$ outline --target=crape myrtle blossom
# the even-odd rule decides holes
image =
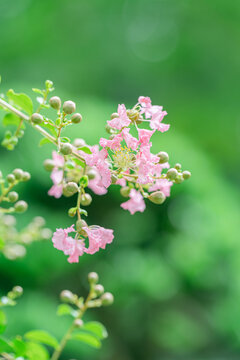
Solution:
[[[127,201],[121,204],[121,207],[124,209],[129,211],[132,215],[136,212],[142,212],[145,210],[146,206],[142,196],[140,192],[134,189],[133,188],[130,192],[130,199]]]
[[[116,117],[113,119],[109,121],[108,120],[108,125],[113,128],[120,130],[124,127],[126,127],[130,125],[131,121],[128,117],[125,105],[124,104],[120,105],[119,103],[118,108],[118,117]]]
[[[53,182],[53,186],[49,189],[48,194],[48,195],[53,196],[56,198],[60,198],[62,194],[63,184],[62,185],[63,176],[64,170],[63,172],[64,161],[64,157],[56,152],[57,151],[53,151],[52,156],[53,160],[53,164],[54,166],[50,176]]]
[[[106,245],[111,243],[114,237],[113,230],[104,228],[99,226],[86,226],[82,228],[84,231],[85,237],[88,237],[89,243],[88,249],[85,245],[85,239],[74,229],[74,225],[73,225],[65,229],[56,229],[52,239],[53,245],[57,250],[63,251],[65,255],[68,255],[68,263],[74,263],[79,262],[79,257],[85,253],[89,254],[93,254],[97,252],[100,248],[105,249]],[[75,233],[75,238],[69,236],[69,233]]]
[[[141,106],[141,114],[145,114],[145,118],[150,120],[150,127],[155,130],[162,132],[168,131],[170,126],[171,125],[162,123],[163,118],[167,115],[167,111],[163,111],[163,107],[161,106],[156,105],[152,106],[151,99],[148,97],[140,96],[138,100],[138,101]]]

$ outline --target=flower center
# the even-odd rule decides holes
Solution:
[[[121,146],[119,149],[115,150],[114,154],[113,155],[114,166],[119,169],[126,170],[133,167],[134,165],[134,160],[135,156],[133,152],[126,146]]]

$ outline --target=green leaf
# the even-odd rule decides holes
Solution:
[[[13,350],[12,346],[6,341],[8,340],[6,340],[1,337],[0,338],[0,355],[3,352],[12,352]]]
[[[42,138],[39,143],[39,146],[42,146],[46,144],[51,143],[52,145],[52,142],[47,138]]]
[[[58,343],[57,339],[51,335],[47,332],[42,330],[33,330],[28,332],[23,336],[28,340],[29,340],[42,343],[43,344],[51,346],[54,348],[58,347],[59,344]]]
[[[80,150],[88,154],[92,154],[92,151],[88,148],[90,147],[84,146],[83,147],[79,147],[78,150]]]
[[[49,131],[50,129],[50,131],[56,138],[57,134],[57,130],[56,129],[52,124],[48,123],[49,124],[42,124],[40,125],[48,129]]]
[[[30,116],[33,112],[33,105],[32,101],[26,94],[22,93],[18,94],[13,91],[15,90],[9,89],[7,93],[8,98],[13,101],[13,103],[21,109],[28,113]]]
[[[75,313],[76,311],[70,306],[66,304],[62,304],[58,306],[57,311],[57,315],[59,316],[66,315],[70,315],[74,317],[75,317]]]
[[[6,316],[4,312],[0,310],[0,334],[4,332],[6,327],[7,321]]]
[[[3,124],[4,126],[13,125],[18,126],[20,121],[20,118],[14,114],[12,113],[8,113],[4,116],[3,120]],[[25,128],[24,124],[22,124],[21,128]]]
[[[62,137],[60,138],[61,142],[65,143],[69,143],[72,141],[67,137]]]
[[[29,360],[47,360],[49,359],[49,355],[47,351],[42,345],[33,342],[30,342],[26,343],[27,348],[26,352],[27,358]]]
[[[36,93],[40,94],[44,96],[44,92],[41,90],[36,88],[32,88],[32,91]]]
[[[16,337],[12,342],[12,344],[14,351],[17,356],[24,356],[26,352],[27,348],[26,343],[20,338],[22,337]]]
[[[4,238],[0,238],[0,251],[4,248],[5,244],[4,240],[2,239]],[[1,319],[0,322],[1,324]]]
[[[107,338],[108,334],[106,328],[101,323],[96,321],[91,321],[93,322],[88,322],[83,325],[82,330],[85,330],[90,332],[96,336],[100,339],[102,339]]]
[[[85,163],[81,160],[77,158],[73,158],[73,161],[78,165],[84,168],[85,167]]]
[[[77,340],[90,346],[96,348],[100,348],[101,346],[101,341],[96,337],[88,333],[83,332],[79,332],[74,334],[73,334],[71,338],[74,340]]]

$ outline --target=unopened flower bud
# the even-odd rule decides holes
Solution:
[[[46,222],[45,219],[41,216],[37,216],[33,219],[35,226],[36,224],[39,228],[40,227],[44,226]]]
[[[61,100],[58,96],[54,96],[50,98],[49,103],[52,108],[56,110],[59,110],[61,106]]]
[[[91,204],[92,200],[92,198],[90,194],[86,193],[83,195],[82,195],[81,199],[81,203],[83,206],[87,206]]]
[[[76,114],[72,115],[71,119],[72,123],[77,124],[81,122],[82,120],[82,115],[79,113],[74,113]]]
[[[97,175],[96,169],[95,171],[93,168],[91,168],[87,171],[87,175],[89,179],[90,180],[94,179]]]
[[[37,125],[42,123],[44,120],[42,115],[37,113],[33,113],[35,114],[32,114],[31,119],[32,123]]]
[[[51,159],[46,159],[44,162],[44,167],[46,171],[52,171],[55,166],[54,161]]]
[[[78,148],[83,146],[87,144],[86,143],[85,140],[80,138],[76,138],[73,142],[73,145]]]
[[[185,180],[189,179],[191,176],[191,172],[186,170],[187,171],[183,171],[182,175],[184,179]]]
[[[67,197],[69,197],[73,195],[78,192],[79,189],[77,184],[74,182],[70,182],[66,184],[63,187],[63,195]]]
[[[117,182],[118,178],[116,175],[112,174],[111,177],[112,184],[115,184]]]
[[[28,205],[25,201],[21,200],[19,201],[16,203],[15,203],[14,207],[16,212],[18,213],[22,213],[26,211],[28,207]]]
[[[169,155],[165,152],[161,151],[163,152],[159,152],[157,155],[159,158],[159,163],[162,164],[163,164],[169,161]]]
[[[29,172],[23,172],[22,179],[22,181],[26,181],[30,180],[31,176]]]
[[[180,172],[175,179],[175,183],[177,184],[181,184],[184,180],[183,176]]]
[[[50,80],[46,80],[45,83],[46,88],[50,89],[53,85],[53,82]]]
[[[9,191],[8,198],[11,203],[12,201],[12,203],[17,201],[19,197],[18,193],[14,191],[10,192]]]
[[[137,121],[139,117],[139,112],[137,110],[133,109],[129,110],[127,110],[127,115],[129,119],[133,121]]]
[[[167,177],[169,180],[173,180],[177,177],[178,173],[178,171],[174,168],[170,168],[167,172]]]
[[[107,305],[111,305],[114,301],[114,298],[112,294],[108,292],[104,293],[101,297],[102,305],[107,306]]]
[[[120,191],[121,195],[124,197],[128,197],[130,193],[130,189],[131,191],[130,187],[126,186],[125,186],[121,188]]]
[[[112,129],[108,124],[105,126],[105,130],[106,128],[107,133],[111,134],[112,133]]]
[[[156,204],[161,204],[165,201],[166,197],[162,191],[158,191],[151,193],[148,197],[148,199],[152,202]]]
[[[63,290],[60,295],[60,297],[61,301],[70,303],[74,303],[76,298],[76,297],[71,291],[67,290]]]
[[[22,138],[24,134],[24,130],[22,129],[20,129],[18,133],[18,137],[21,138]]]
[[[90,272],[88,275],[88,280],[90,284],[96,284],[98,282],[99,278],[98,274],[95,272]]]
[[[84,323],[82,319],[76,319],[74,322],[74,326],[77,328],[81,328],[82,327]]]
[[[72,145],[69,143],[65,143],[61,144],[60,150],[63,155],[68,155],[72,153]]]
[[[95,284],[94,290],[97,296],[99,296],[103,294],[104,293],[104,289],[103,285],[99,284],[97,284],[96,286]]]
[[[76,207],[73,207],[68,210],[68,214],[70,217],[74,217],[76,213],[77,209]]]
[[[7,179],[8,183],[14,183],[16,179],[14,175],[13,174],[9,174],[8,176],[7,174]]]
[[[23,174],[24,173],[22,169],[16,168],[18,169],[14,169],[13,172],[14,175],[17,180],[20,180],[22,178]]]
[[[14,135],[11,139],[11,144],[15,146],[15,144],[16,146],[18,142],[18,138],[15,136]]]
[[[87,227],[87,225],[86,221],[85,221],[81,219],[79,219],[78,221],[77,219],[76,225],[76,229],[78,232],[82,231],[82,229],[83,227]]]
[[[180,170],[182,166],[180,165],[182,164],[179,163],[175,164],[174,168],[177,170]]]
[[[111,118],[111,120],[115,118],[118,118],[119,116],[119,114],[117,113],[112,113]]]
[[[23,288],[20,286],[15,286],[12,290],[12,291],[15,295],[16,296],[18,297],[22,295],[23,293]]]
[[[73,114],[71,113],[75,112],[76,108],[76,104],[72,101],[68,100],[70,101],[65,101],[63,104],[63,111],[67,114]]]
[[[110,135],[109,139],[112,140],[116,137],[115,136],[113,133],[112,135]]]

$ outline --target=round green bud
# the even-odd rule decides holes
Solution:
[[[69,143],[63,143],[62,145],[61,143],[60,152],[64,155],[68,155],[72,153],[72,145]]]
[[[37,125],[42,123],[44,120],[42,115],[37,113],[34,113],[33,115],[32,113],[31,120],[32,123]]]
[[[53,86],[53,82],[50,80],[46,80],[45,83],[46,88],[51,88]]]
[[[178,173],[178,171],[174,168],[170,168],[167,172],[167,177],[169,180],[173,180],[177,177]]]
[[[96,286],[95,284],[94,290],[97,296],[99,296],[103,294],[104,293],[104,289],[103,285],[99,284],[97,284]]]
[[[114,298],[112,294],[108,292],[104,293],[101,297],[102,305],[106,306],[110,305],[114,302]]]
[[[16,203],[15,203],[14,207],[16,212],[18,213],[22,213],[26,211],[28,207],[28,205],[25,201],[21,200],[19,201]]]
[[[11,144],[15,146],[15,144],[16,146],[18,142],[18,138],[15,136],[14,135],[11,139]]]
[[[59,110],[61,106],[61,100],[58,96],[54,96],[50,98],[49,103],[52,108],[56,110]]]
[[[179,163],[175,164],[174,168],[177,170],[180,170],[182,166],[180,165],[182,164]]]
[[[14,169],[13,172],[14,175],[17,180],[20,180],[22,178],[23,174],[24,173],[22,169],[16,168],[18,169]]]
[[[163,164],[169,161],[169,155],[165,152],[161,151],[163,152],[159,152],[157,155],[159,158],[159,163],[162,164]]]
[[[13,174],[9,174],[8,173],[7,178],[8,183],[14,183],[16,179],[14,175]]]
[[[115,118],[118,118],[119,116],[119,114],[115,112],[116,113],[112,113],[111,118],[111,120]]]
[[[9,191],[8,198],[11,203],[12,201],[12,203],[17,201],[19,197],[18,193],[14,191],[10,192]]]
[[[112,134],[112,128],[107,124],[105,127],[107,133]]]
[[[76,207],[73,207],[68,210],[68,214],[70,217],[74,217],[76,213],[77,209]]]
[[[67,290],[63,290],[60,294],[60,297],[61,301],[69,303],[75,303],[76,299],[76,295],[74,295],[71,291]]]
[[[22,130],[19,130],[18,134],[18,138],[22,138],[24,134],[24,130],[20,129]]]
[[[98,282],[99,278],[98,274],[95,272],[90,272],[88,275],[88,280],[90,284],[96,284]]]
[[[15,295],[16,296],[18,297],[22,295],[23,293],[23,288],[20,286],[17,286],[13,287],[12,291]]]
[[[87,170],[87,175],[89,179],[90,180],[94,179],[97,175],[96,169],[95,171],[93,168],[89,168],[91,169]]]
[[[73,141],[73,145],[78,148],[81,147],[82,147],[87,144],[86,143],[84,140],[85,139],[77,138]]]
[[[78,192],[79,189],[77,184],[74,182],[70,182],[66,184],[63,187],[63,195],[67,197],[69,197],[73,195]]]
[[[81,203],[83,206],[87,206],[91,204],[92,200],[92,198],[90,194],[86,193],[83,195],[82,195],[81,199]]]
[[[128,197],[130,193],[131,190],[130,187],[126,186],[122,187],[121,186],[120,192],[123,197]]]
[[[183,175],[179,173],[175,179],[175,183],[177,184],[181,184],[184,180]]]
[[[70,101],[65,101],[63,104],[63,111],[67,114],[73,114],[71,113],[75,112],[76,108],[76,104],[72,101],[68,100]]]
[[[116,175],[112,174],[111,177],[112,184],[115,184],[117,182],[118,178]]]
[[[77,124],[81,122],[82,120],[82,115],[79,113],[74,113],[76,114],[72,115],[71,119],[72,123]]]
[[[166,197],[162,191],[158,191],[151,193],[148,197],[148,199],[152,202],[156,204],[161,204],[165,201]]]
[[[39,227],[41,227],[45,225],[46,223],[45,219],[41,216],[36,216],[33,220],[35,225]]]
[[[182,175],[184,179],[185,180],[189,179],[191,176],[191,172],[189,171],[183,171]]]
[[[113,133],[112,135],[110,135],[109,139],[112,140],[116,137],[115,136]]]
[[[78,232],[82,231],[82,229],[83,227],[87,227],[87,225],[86,221],[82,220],[83,219],[78,219],[76,223],[76,228]]]
[[[46,159],[44,162],[44,167],[46,171],[52,171],[55,166],[54,161],[51,159]]]
[[[30,173],[28,172],[23,172],[22,181],[29,181],[31,177]]]
[[[132,110],[127,110],[127,115],[129,119],[133,121],[137,121],[139,117],[139,111],[135,110],[136,109],[130,109]]]
[[[84,323],[82,319],[76,319],[74,322],[74,326],[77,328],[81,328],[82,327]]]

